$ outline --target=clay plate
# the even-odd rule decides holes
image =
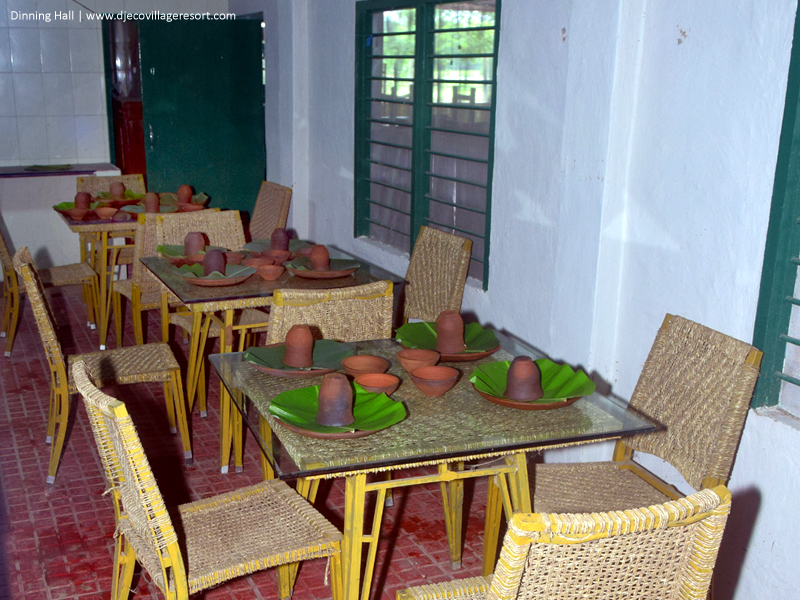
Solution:
[[[219,287],[235,285],[243,282],[253,275],[255,275],[253,273],[244,276],[214,279],[194,278],[184,278],[190,283],[204,287]]]
[[[444,362],[467,362],[479,360],[487,357],[500,350],[499,344],[496,348],[481,352],[444,353],[440,353],[440,358],[439,363]],[[402,344],[401,345],[403,348],[410,349],[410,348]]]
[[[294,269],[290,267],[286,267],[288,271],[297,276],[309,279],[330,279],[344,277],[353,273],[359,267],[335,271],[307,271]]]
[[[330,373],[335,372],[335,369],[321,369],[288,370],[274,369],[269,367],[248,363],[255,368],[263,372],[277,377],[294,378],[307,378],[314,377]]]
[[[333,440],[348,439],[364,437],[376,433],[378,431],[364,431],[358,430],[351,432],[323,433],[307,430],[285,422],[280,419],[276,418],[276,420],[280,425],[289,430],[300,435],[313,438]]]
[[[530,402],[512,400],[491,395],[475,388],[474,384],[472,384],[474,389],[485,399],[493,403],[503,406],[526,410],[546,410],[566,407],[577,401],[581,397],[566,399],[562,401],[545,404],[538,404]]]

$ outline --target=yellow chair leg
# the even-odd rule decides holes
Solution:
[[[279,589],[279,599],[284,600],[291,597],[293,588],[294,581],[291,576],[291,567],[296,567],[296,563],[292,564],[279,565],[277,569]]]
[[[135,553],[133,548],[124,536],[118,535],[115,545],[114,568],[111,595],[112,600],[128,600],[131,592],[131,584],[136,564]]]
[[[220,383],[220,403],[219,407],[220,421],[220,469],[221,473],[227,473],[230,460],[232,436],[231,425],[231,401],[224,383]]]
[[[463,480],[457,479],[449,482],[444,481],[440,482],[441,494],[445,516],[445,522],[451,561],[452,570],[460,569],[461,565],[462,547],[461,549],[463,513]],[[453,465],[455,471],[463,471],[464,462],[457,462]],[[440,474],[448,469],[448,465],[444,464],[438,466]]]
[[[331,573],[330,571],[331,580],[332,600],[342,600],[343,596],[342,585],[342,566],[341,553],[337,552],[330,557]]]
[[[268,447],[272,454],[272,432],[267,421],[263,416],[259,414],[259,430],[261,438]],[[273,467],[262,451],[260,455],[262,474],[264,480],[275,479],[275,473]]]
[[[6,309],[8,312],[8,327],[5,326],[6,318],[4,314],[4,330],[6,333],[6,345],[5,356],[10,357],[18,325],[20,308],[20,299],[19,290],[15,282],[11,282],[11,289],[6,301]],[[7,278],[6,283],[10,282]]]
[[[46,483],[50,484],[54,483],[63,449],[66,434],[69,411],[69,394],[67,389],[57,389],[55,393],[55,399],[57,414],[55,433],[51,447],[50,459]]]
[[[500,490],[497,483],[497,476],[489,477],[488,484],[487,500],[485,516],[485,525],[483,555],[483,566],[482,575],[487,576],[493,573],[496,559],[502,510],[502,503],[500,497]]]
[[[55,433],[56,424],[58,416],[59,404],[58,396],[52,380],[51,378],[49,405],[47,427],[45,441],[47,445],[52,444]]]
[[[178,426],[180,432],[186,465],[191,466],[193,463],[193,457],[191,445],[191,439],[186,409],[181,375],[179,370],[175,370],[170,373],[171,379],[169,384],[164,384],[168,404],[173,404]],[[167,396],[167,386],[172,387]]]
[[[123,323],[122,300],[122,295],[116,292],[112,292],[112,305],[114,315],[116,346],[119,348],[123,348]]]

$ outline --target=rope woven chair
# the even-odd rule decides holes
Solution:
[[[310,326],[316,338],[323,338],[346,342],[390,338],[391,334],[393,295],[393,285],[391,281],[379,281],[364,285],[337,289],[313,290],[300,290],[284,289],[274,291],[266,343],[270,344],[283,342],[289,329],[295,324],[304,324]]]
[[[180,368],[167,344],[161,343],[75,355],[65,357],[57,337],[54,315],[27,247],[23,247],[13,257],[14,268],[23,281],[32,307],[51,372],[50,401],[46,439],[51,446],[47,483],[54,483],[66,435],[70,394],[77,392],[74,383],[68,376],[68,364],[80,359],[86,363],[98,385],[120,385],[147,382],[162,382],[171,432],[176,433],[176,416],[186,462],[192,464],[191,440],[186,415]]]
[[[655,455],[674,466],[694,489],[705,489],[726,483],[729,477],[759,371],[762,353],[750,345],[678,316],[667,314],[657,335],[630,401],[630,406],[665,426],[659,432],[629,436],[617,442],[612,461],[580,464],[535,464],[533,503],[537,512],[593,512],[601,510],[619,510],[684,497],[681,493],[633,460],[634,450]]]
[[[21,287],[12,263],[12,257],[2,231],[0,229],[0,260],[4,280],[3,291],[4,305],[0,337],[6,337],[5,357],[10,357],[17,329],[20,312],[20,294],[25,292],[25,287]],[[87,309],[87,323],[94,327],[96,320],[96,309],[95,302],[97,294],[98,284],[97,274],[87,263],[81,263],[63,265],[40,270],[39,275],[43,285],[57,287],[69,285],[83,285],[83,296]]]
[[[341,534],[297,493],[280,480],[274,480],[205,499],[181,505],[174,512],[177,528],[173,523],[125,405],[102,392],[93,384],[86,364],[80,361],[73,365],[72,374],[87,409],[103,467],[103,472],[113,500],[117,527],[111,597],[115,600],[127,599],[135,565],[138,561],[150,574],[155,583],[168,599],[185,599],[191,594],[216,586],[228,580],[272,567],[278,566],[280,598],[289,598],[292,591],[288,574],[291,563],[326,556],[331,560],[333,598],[341,598],[340,559]]]
[[[472,578],[410,588],[397,593],[398,600],[492,599],[581,600],[620,598],[630,600],[705,599],[731,505],[731,493],[721,485],[678,500],[645,507],[616,512],[573,514],[517,513],[511,518],[499,561],[493,576]]]
[[[286,227],[293,189],[271,182],[263,181],[258,194],[255,205],[249,224],[250,240],[270,239],[274,229]]]
[[[422,225],[413,250],[406,275],[404,313],[404,319],[416,318],[426,321],[435,321],[441,311],[448,310],[460,310],[468,271],[472,244],[471,240]]]

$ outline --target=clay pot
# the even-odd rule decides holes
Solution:
[[[262,253],[262,256],[274,260],[274,264],[281,264],[286,261],[290,258],[291,254],[288,250],[275,250],[274,249]]]
[[[332,373],[325,376],[319,390],[318,399],[318,412],[316,418],[316,422],[321,425],[332,426],[345,426],[355,422],[352,410],[353,400],[353,391],[349,381],[345,376],[339,373]]]
[[[441,311],[436,321],[437,329],[437,338],[436,351],[442,354],[448,354],[459,353],[465,350],[466,346],[464,342],[464,325],[463,320],[458,311],[452,310]]]
[[[369,373],[356,376],[353,380],[367,391],[375,393],[383,393],[390,396],[398,387],[400,383],[400,379],[396,376],[388,373]]]
[[[184,256],[192,256],[204,251],[206,246],[206,236],[201,232],[189,232],[184,239]]]
[[[440,354],[434,350],[420,349],[404,349],[395,354],[406,371],[409,372],[416,368],[435,365],[440,360]]]
[[[83,192],[78,192],[75,196],[74,200],[75,204],[75,208],[85,209],[89,209],[92,199],[89,193]]]
[[[184,184],[179,187],[176,196],[179,203],[187,204],[192,202],[193,190],[191,186]]]
[[[323,245],[314,245],[310,253],[309,257],[311,261],[313,271],[330,271],[330,261],[328,249]]]
[[[271,250],[281,250],[288,251],[289,247],[289,235],[285,228],[277,228],[273,230],[271,237]]]
[[[109,220],[118,212],[118,208],[106,207],[99,207],[95,209],[96,213],[101,220]]]
[[[143,202],[145,213],[156,213],[160,212],[160,200],[158,194],[150,192],[145,195]]]
[[[390,366],[389,361],[381,357],[369,355],[358,355],[345,358],[341,362],[342,366],[347,374],[355,377],[359,375],[373,373],[384,373]]]
[[[313,366],[313,350],[314,342],[312,333],[310,329],[307,325],[293,325],[287,333],[285,341],[285,353],[283,361],[286,365],[299,368],[307,368]]]
[[[543,391],[541,385],[541,374],[539,369],[535,362],[528,356],[519,356],[514,358],[509,368],[507,376],[507,384],[504,397],[513,400],[520,400],[524,401],[537,400],[543,396]]]
[[[81,221],[88,212],[88,208],[79,208],[75,207],[64,212],[73,220],[77,221]]]
[[[206,208],[202,204],[183,203],[178,203],[178,212],[191,212],[203,210]]]
[[[236,265],[241,264],[245,257],[245,254],[240,252],[229,251],[225,252],[226,260],[227,264]]]
[[[257,268],[258,275],[263,279],[267,281],[273,281],[282,275],[285,270],[285,267],[278,265],[262,265]]]
[[[205,276],[207,276],[216,271],[225,274],[226,260],[225,252],[221,250],[215,249],[207,252],[202,262]]]
[[[258,256],[243,259],[241,263],[242,265],[257,268],[261,266],[270,265],[274,265],[274,259]]]
[[[113,199],[118,200],[124,200],[126,188],[123,182],[114,182],[109,186],[109,191]]]
[[[422,393],[429,397],[440,397],[454,386],[458,379],[459,375],[459,371],[454,368],[445,366],[431,366],[416,368],[409,373],[413,382]]]

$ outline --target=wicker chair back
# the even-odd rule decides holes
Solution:
[[[249,225],[250,240],[270,239],[274,229],[286,227],[293,189],[271,182],[265,181],[261,185]]]
[[[108,192],[109,188],[112,183],[121,182],[125,185],[126,189],[138,194],[142,194],[146,193],[144,181],[142,174],[127,174],[129,175],[109,176],[88,176],[78,177],[76,183],[76,192],[86,192],[95,197],[102,192]]]

